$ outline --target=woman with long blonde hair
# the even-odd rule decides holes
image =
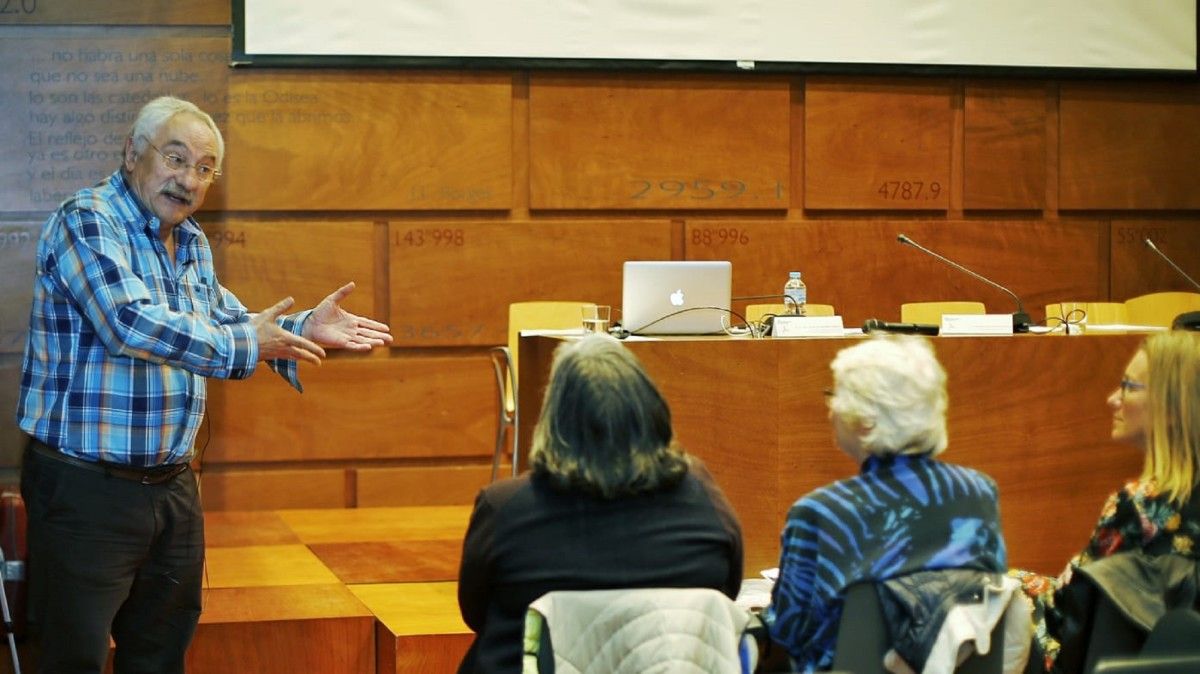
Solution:
[[[1013,572],[1024,582],[1026,593],[1037,603],[1035,644],[1040,650],[1045,671],[1079,672],[1088,648],[1090,616],[1102,593],[1135,624],[1154,616],[1136,615],[1132,603],[1144,604],[1148,595],[1172,609],[1165,569],[1194,569],[1200,557],[1200,404],[1200,333],[1177,330],[1149,336],[1130,360],[1119,383],[1107,400],[1113,416],[1111,438],[1144,450],[1143,471],[1138,478],[1127,483],[1107,499],[1089,542],[1056,580],[1025,572]],[[1143,586],[1129,581],[1129,577],[1146,579],[1151,585]]]

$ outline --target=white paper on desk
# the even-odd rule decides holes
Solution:
[[[839,337],[845,334],[842,318],[838,316],[801,316],[779,315],[773,319],[771,337]]]
[[[1009,314],[943,314],[939,334],[943,336],[966,335],[1013,335],[1013,316]]]
[[[581,336],[585,335],[583,327],[578,328],[560,329],[525,329],[519,331],[520,336]]]
[[[1164,326],[1155,326],[1124,324],[1084,324],[1084,332],[1115,332],[1119,333],[1124,332],[1150,332],[1165,331],[1169,329]]]
[[[770,604],[773,582],[764,578],[746,578],[742,582],[734,604],[751,611],[763,609]]]

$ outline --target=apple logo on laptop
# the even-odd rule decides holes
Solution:
[[[684,305],[684,293],[683,289],[677,289],[669,295],[669,301],[673,306],[680,307]]]

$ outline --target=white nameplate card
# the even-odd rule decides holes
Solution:
[[[778,315],[773,320],[772,337],[844,337],[844,328],[842,318],[838,316],[804,316]]]
[[[940,330],[940,335],[944,336],[989,335],[1013,335],[1013,316],[1009,314],[943,314]]]

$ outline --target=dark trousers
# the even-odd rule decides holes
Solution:
[[[100,673],[105,669],[110,633],[115,643],[114,673],[184,673],[184,655],[199,621],[204,557],[203,517],[194,473],[188,469],[163,484],[147,485],[64,463],[26,450],[22,475],[22,491],[28,515],[30,626],[40,643],[40,673],[49,674]]]

